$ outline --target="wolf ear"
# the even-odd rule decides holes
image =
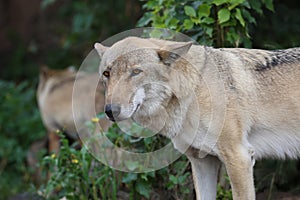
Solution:
[[[105,46],[100,43],[96,43],[95,42],[94,47],[98,53],[100,57],[102,57],[108,47]]]
[[[41,65],[39,69],[39,72],[41,76],[46,77],[48,76],[49,70],[48,66],[46,65]]]
[[[160,59],[163,63],[169,66],[170,65],[182,56],[186,55],[193,43],[192,42],[188,42],[183,44],[181,43],[179,43],[166,46],[159,50],[157,52]]]

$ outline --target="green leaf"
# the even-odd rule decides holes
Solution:
[[[247,22],[248,21],[250,23],[256,24],[256,21],[254,17],[252,17],[251,13],[248,11],[244,9],[242,11],[243,15]]]
[[[206,28],[206,29],[205,33],[210,37],[212,37],[213,32],[213,28]]]
[[[230,28],[228,32],[226,34],[226,40],[228,41],[236,47],[238,47],[240,39],[240,36],[239,35],[234,28]]]
[[[175,171],[179,171],[184,168],[187,163],[187,161],[179,161],[175,162],[173,167]]]
[[[230,7],[229,5],[228,9],[231,10],[240,5],[244,3],[246,1],[244,0],[231,0],[230,3]]]
[[[261,1],[255,0],[249,0],[249,5],[250,3],[251,9],[252,7],[254,11],[255,10],[257,13],[262,14],[263,14],[263,12],[261,6],[262,6]]]
[[[191,21],[196,25],[200,24],[201,22],[202,21],[198,18],[192,18]]]
[[[147,182],[143,180],[139,180],[137,183],[135,188],[138,193],[142,195],[148,199],[150,198],[151,187],[150,183]]]
[[[161,38],[162,34],[163,34],[161,29],[154,29],[154,30],[150,32],[150,37],[153,38],[159,38],[157,39]]]
[[[125,173],[123,177],[122,178],[122,183],[129,183],[135,180],[137,180],[137,174],[135,173]]]
[[[141,178],[146,181],[148,181],[148,177],[147,174],[141,174]]]
[[[231,10],[230,11],[239,5],[240,4],[233,4],[227,8],[229,9],[227,10]]]
[[[234,19],[228,21],[220,25],[223,27],[235,27],[237,25],[238,21],[238,19],[237,21],[234,17]]]
[[[175,18],[173,18],[169,21],[168,26],[168,28],[172,29],[176,29],[177,27],[177,25],[179,22],[180,21]]]
[[[208,17],[210,15],[210,11],[211,7],[207,4],[203,4],[199,6],[198,10],[198,14],[199,18],[204,17]]]
[[[240,23],[244,28],[245,26],[245,22],[243,16],[242,18],[241,10],[237,8],[236,10],[235,17]]]
[[[209,17],[204,17],[206,18],[202,19],[201,23],[209,24],[213,24],[215,21],[213,18]]]
[[[131,171],[132,171],[138,168],[139,166],[139,162],[135,161],[125,161],[125,164],[127,168]]]
[[[146,26],[152,21],[153,21],[153,14],[149,12],[147,12],[138,20],[137,25],[137,27],[141,27]]]
[[[231,2],[229,1],[231,0],[214,0],[211,2],[217,6],[227,3]]]
[[[231,0],[230,3],[233,4],[241,4],[245,2],[245,0]]]
[[[196,17],[196,13],[193,7],[189,6],[184,6],[184,10],[186,15],[192,17]]]
[[[231,0],[230,3],[230,7],[229,5],[228,9],[231,10],[236,7],[240,5],[241,4],[243,4],[245,0]]]
[[[178,184],[183,185],[184,185],[184,184],[187,179],[188,176],[189,178],[190,173],[186,172],[188,173],[185,173],[185,174],[178,177]]]
[[[154,178],[155,176],[155,171],[150,171],[152,172],[147,172],[146,175]]]
[[[169,180],[174,184],[178,184],[178,178],[176,176],[172,175],[170,175]]]
[[[101,112],[97,114],[97,117],[101,119],[106,117],[106,116],[105,112]]]
[[[218,11],[218,19],[220,24],[221,24],[228,21],[230,18],[230,11],[228,9],[224,8],[222,8],[222,9]]]
[[[183,25],[184,29],[187,30],[192,29],[194,25],[194,24],[191,20],[187,19],[185,19]]]
[[[186,188],[182,188],[181,192],[185,194],[191,193],[190,192],[190,190],[187,186]]]
[[[273,12],[274,12],[274,9],[273,0],[264,0],[264,1],[266,8]]]

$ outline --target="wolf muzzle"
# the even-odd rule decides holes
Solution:
[[[105,112],[107,116],[111,121],[115,121],[115,117],[116,119],[120,113],[121,109],[120,105],[116,104],[106,104],[105,107]]]

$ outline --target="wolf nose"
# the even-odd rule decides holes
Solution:
[[[120,113],[121,107],[117,104],[106,104],[105,107],[105,112],[109,119],[113,121],[115,121],[115,117],[117,117]]]

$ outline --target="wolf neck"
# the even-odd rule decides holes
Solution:
[[[175,66],[170,66],[174,68],[171,72],[171,79],[169,82],[171,89],[172,87],[173,95],[170,99],[165,107],[168,114],[166,123],[160,133],[172,139],[176,137],[180,134],[189,134],[198,128],[194,127],[198,122],[195,122],[194,119],[199,119],[199,112],[197,104],[197,97],[199,94],[199,86],[200,82],[198,70],[185,60],[179,60]],[[189,131],[190,133],[185,133]]]
[[[222,99],[212,103],[212,96],[215,96],[216,91],[222,90],[222,87],[214,88],[209,88],[207,84],[217,80],[218,71],[211,70],[210,67],[205,65],[204,47],[199,47],[203,49],[195,49],[198,51],[193,51],[188,55],[186,60],[190,61],[189,63],[184,60],[180,60],[174,67],[175,69],[171,75],[172,78],[169,83],[174,92],[175,98],[171,98],[166,107],[168,111],[169,115],[168,121],[160,133],[172,139],[175,146],[179,151],[184,152],[188,146],[192,146],[205,152],[211,152],[211,147],[207,148],[203,146],[203,141],[208,140],[209,144],[216,142],[207,134],[211,131],[210,125],[212,118],[218,117],[215,112],[212,113],[213,105],[221,108],[217,110],[223,110],[222,106],[217,104],[225,105]],[[219,122],[221,120],[215,120]]]

